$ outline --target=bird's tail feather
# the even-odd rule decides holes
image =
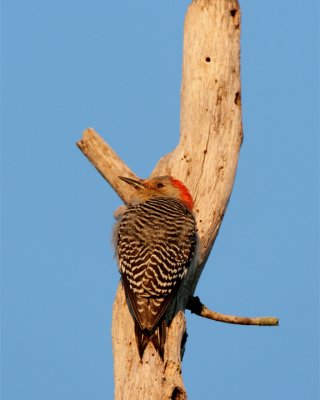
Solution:
[[[153,345],[159,354],[162,360],[164,360],[164,349],[166,338],[166,330],[167,328],[165,320],[162,320],[156,328],[155,330],[151,331],[146,330],[142,330],[137,322],[135,322],[135,335],[137,343],[140,359],[142,360],[144,352],[149,342],[151,341]]]

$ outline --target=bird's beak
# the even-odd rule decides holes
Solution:
[[[142,181],[135,180],[130,178],[119,176],[119,178],[136,189],[139,189],[144,188],[144,185]]]

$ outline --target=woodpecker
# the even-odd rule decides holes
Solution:
[[[144,180],[135,180],[124,177],[118,177],[135,189],[135,194],[115,228],[116,253],[129,308],[135,321],[135,334],[141,361],[145,350],[150,340],[163,360],[167,326],[166,319],[166,313],[194,260],[196,251],[196,222],[192,212],[193,200],[191,195],[183,183],[170,176],[162,176]]]

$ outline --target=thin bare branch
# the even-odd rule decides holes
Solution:
[[[222,314],[209,309],[200,301],[199,297],[195,296],[190,298],[186,307],[188,309],[193,313],[197,315],[202,317],[220,322],[228,323],[233,324],[247,325],[270,326],[278,326],[279,322],[278,318],[274,317],[243,317],[231,315]]]

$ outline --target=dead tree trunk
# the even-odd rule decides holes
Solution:
[[[112,334],[114,358],[115,400],[164,399],[187,399],[181,373],[181,344],[186,328],[184,311],[189,297],[194,291],[217,234],[226,209],[233,185],[242,138],[240,78],[240,12],[237,0],[193,0],[186,14],[184,32],[183,69],[181,99],[181,125],[180,142],[175,150],[161,159],[153,171],[151,175],[171,175],[183,181],[190,190],[195,200],[195,213],[200,241],[200,262],[194,274],[190,279],[185,290],[180,293],[180,309],[170,325],[165,350],[165,358],[163,363],[151,343],[147,348],[142,362],[140,361],[134,335],[134,324],[128,309],[121,284],[119,285],[113,308]],[[122,175],[134,178],[134,174],[115,153],[92,129],[88,129],[79,143],[79,147],[116,191],[126,204],[130,199],[130,187],[121,183],[117,176]]]
[[[190,190],[195,200],[195,211],[201,246],[201,262],[198,266],[196,273],[189,282],[191,294],[193,293],[220,226],[232,189],[242,137],[240,81],[240,12],[238,2],[234,0],[196,0],[190,5],[185,18],[181,102],[181,122],[180,143],[174,151],[161,159],[151,175],[171,175],[183,181]],[[181,342],[187,328],[183,311],[178,313],[170,326],[165,351],[165,359],[163,363],[150,344],[147,349],[144,362],[140,363],[134,338],[132,317],[128,312],[123,291],[120,285],[115,301],[113,311],[113,335],[115,378],[115,399],[183,399],[187,397],[181,374]],[[184,298],[184,309],[188,298]]]

